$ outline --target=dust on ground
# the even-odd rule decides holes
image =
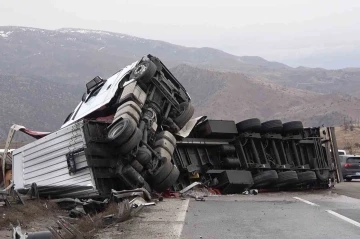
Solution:
[[[46,200],[29,200],[25,201],[25,205],[19,204],[11,204],[11,207],[0,207],[0,238],[5,238],[11,236],[12,230],[10,223],[14,226],[17,226],[19,222],[23,230],[30,232],[42,231],[47,230],[47,227],[53,225],[58,216],[62,216],[67,215],[65,211],[60,210],[56,204]]]
[[[111,203],[101,212],[90,215],[89,214],[84,216],[79,219],[71,219],[68,217],[69,211],[60,209],[56,203],[45,200],[25,200],[25,205],[19,204],[11,204],[11,207],[0,207],[0,238],[9,238],[12,234],[12,228],[10,225],[16,226],[20,223],[23,233],[28,232],[36,232],[48,230],[47,228],[51,226],[57,227],[56,221],[61,217],[63,218],[75,226],[87,239],[94,238],[97,233],[101,235],[101,231],[107,228],[114,226],[115,222],[110,224],[104,222],[103,217],[110,215],[117,215],[119,210],[116,203]]]

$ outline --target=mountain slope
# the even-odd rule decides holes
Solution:
[[[139,38],[123,34],[92,30],[72,29],[47,30],[21,27],[0,27],[0,47],[2,51],[0,58],[0,72],[8,74],[28,74],[50,78],[54,80],[70,82],[77,80],[85,81],[97,74],[108,76],[115,70],[138,59],[149,52],[159,57],[170,67],[182,63],[225,70],[253,69],[288,67],[282,64],[268,62],[260,58],[255,60],[250,57],[238,57],[216,49],[208,48],[192,48],[180,46],[164,42]]]
[[[161,58],[167,66],[173,67],[182,63],[198,67],[225,72],[229,71],[242,73],[270,80],[286,86],[323,93],[333,92],[357,96],[360,89],[360,72],[359,68],[335,70],[327,70],[319,68],[314,69],[302,67],[292,68],[281,63],[268,61],[260,57],[254,56],[237,56],[212,48],[201,48],[185,47],[161,41],[145,39],[123,34],[103,31],[65,28],[67,29],[50,30],[21,27],[0,27],[0,73],[39,77],[50,80],[76,84],[86,82],[96,75],[107,77],[121,67],[139,59],[143,55],[150,53]]]
[[[8,133],[9,129],[12,124],[20,124],[33,130],[44,131],[54,131],[58,129],[66,117],[75,107],[80,100],[82,95],[80,90],[70,86],[36,79],[10,75],[0,75],[0,122],[0,139],[4,139]]]
[[[249,118],[256,117],[262,120],[280,119],[284,121],[297,120],[302,120],[308,126],[318,126],[324,124],[328,126],[341,124],[345,117],[359,117],[359,111],[354,111],[360,103],[358,98],[339,95],[325,94],[321,94],[309,91],[285,87],[275,83],[237,73],[223,73],[208,71],[188,66],[181,66],[173,69],[173,73],[180,79],[193,97],[196,105],[196,115],[208,115],[209,117],[221,119],[232,119],[239,121]],[[212,92],[202,101],[204,97],[202,92]],[[191,84],[194,80],[197,84]],[[206,85],[205,89],[201,88]]]
[[[322,124],[331,125],[342,124],[344,117],[360,118],[359,99],[355,98],[360,92],[360,69],[354,68],[338,70],[313,69],[304,67],[292,68],[280,63],[267,61],[262,58],[254,56],[235,56],[212,48],[190,48],[164,42],[139,38],[123,34],[92,30],[72,29],[46,30],[20,27],[0,27],[0,138],[4,138],[11,124],[17,123],[36,130],[51,131],[58,129],[66,116],[75,108],[85,89],[85,83],[98,75],[106,78],[125,66],[139,59],[145,54],[150,53],[159,57],[181,81],[189,92],[196,107],[196,115],[205,114],[216,118],[240,120],[257,116],[263,120],[278,118],[285,120],[301,119],[309,126]]]

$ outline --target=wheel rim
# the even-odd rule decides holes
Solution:
[[[126,122],[123,120],[121,121],[112,128],[111,129],[108,135],[108,137],[112,139],[115,138],[116,135],[124,129]]]
[[[180,104],[179,107],[178,116],[182,115],[185,111],[186,110],[186,106],[184,104]]]
[[[144,65],[142,64],[138,66],[135,70],[135,74],[141,74],[145,71],[147,67]]]

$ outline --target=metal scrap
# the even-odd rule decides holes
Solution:
[[[70,239],[82,239],[84,238],[83,234],[72,225],[65,220],[63,219],[59,219],[61,220],[57,220],[56,224],[57,222],[58,227],[52,227],[54,226],[48,227],[48,228],[51,233],[53,237],[50,238],[56,237],[54,238],[58,239],[65,239],[63,238]]]
[[[49,231],[31,232],[27,232],[23,233],[19,222],[18,221],[18,225],[14,227],[12,224],[12,238],[15,239],[52,239],[52,233]]]
[[[129,190],[125,190],[119,191],[113,190],[111,191],[112,195],[112,198],[120,199],[132,197],[140,196],[144,198],[145,200],[149,201],[151,200],[151,196],[149,192],[145,189],[143,188],[136,188],[138,189]]]
[[[50,201],[57,203],[60,208],[64,210],[70,210],[74,208],[78,205],[83,205],[83,202],[76,198],[63,198],[59,199],[55,199]]]
[[[11,206],[9,201],[8,200],[8,192],[4,190],[0,190],[0,206],[6,206],[10,207]]]
[[[6,206],[11,207],[11,202],[10,204],[9,198],[11,199],[12,197],[12,202],[14,202],[24,204],[24,203],[23,199],[22,199],[17,191],[12,188],[14,187],[9,187],[11,188],[7,188],[4,190],[0,190],[0,206]]]
[[[180,191],[181,197],[191,197],[195,199],[197,201],[205,201],[204,197],[217,194],[210,188],[205,186],[203,183],[199,182],[194,182]]]
[[[241,193],[244,195],[257,195],[258,194],[258,190],[257,189],[253,189],[249,190],[247,189]]]
[[[58,204],[60,208],[64,209],[65,210],[70,210],[69,215],[69,216],[73,218],[80,217],[85,215],[99,212],[103,210],[109,202],[109,199],[105,199],[104,201],[99,201],[91,199],[86,200],[82,201],[78,199],[66,198],[62,198],[64,199],[56,199],[51,201],[54,202]]]
[[[180,191],[179,193],[182,194],[199,185],[204,185],[200,182],[195,182],[191,184]]]

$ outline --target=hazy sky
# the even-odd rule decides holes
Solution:
[[[53,29],[65,27],[83,28],[105,30],[124,33],[146,38],[162,40],[181,45],[201,47],[205,46],[218,48],[237,55],[258,55],[270,60],[280,61],[294,66],[298,65],[319,66],[330,68],[336,68],[350,66],[360,66],[360,0],[345,0],[341,1],[333,0],[262,0],[179,0],[175,1],[167,0],[97,0],[0,0],[0,25],[17,25]]]

